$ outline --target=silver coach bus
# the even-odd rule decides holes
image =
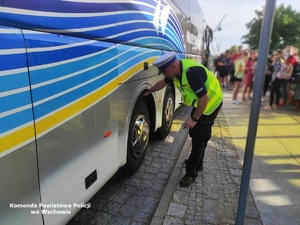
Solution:
[[[160,77],[152,63],[159,56],[168,51],[175,51],[179,58],[188,57],[196,59],[204,64],[208,64],[209,44],[212,39],[212,33],[205,21],[199,3],[194,0],[135,0],[26,0],[0,0],[0,168],[0,224],[46,225],[67,223],[76,213],[120,168],[127,174],[131,174],[139,168],[146,152],[150,132],[155,132],[158,137],[165,138],[169,133],[173,117],[173,113],[182,101],[172,85],[163,90],[143,98],[143,92],[150,88]]]

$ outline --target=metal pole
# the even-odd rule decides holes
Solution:
[[[246,144],[243,166],[242,176],[239,196],[238,207],[237,212],[236,225],[244,225],[244,220],[247,201],[247,197],[250,179],[254,150],[255,141],[257,130],[257,126],[260,108],[261,103],[261,99],[264,82],[266,68],[267,62],[267,58],[269,50],[270,39],[272,32],[273,23],[275,11],[275,6],[276,0],[266,0],[264,16],[262,23],[260,39],[259,46],[259,54],[256,71],[255,78],[253,94],[253,99],[250,116]]]

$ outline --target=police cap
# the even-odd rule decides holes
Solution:
[[[176,60],[176,53],[174,52],[169,52],[165,54],[166,55],[161,56],[158,58],[156,60],[153,64],[155,66],[161,71],[162,71],[166,68]]]

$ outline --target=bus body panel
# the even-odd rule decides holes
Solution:
[[[31,100],[31,95],[29,87],[29,79],[27,67],[26,53],[22,33],[18,29],[0,26],[0,117],[0,131],[1,129],[0,143],[0,224],[42,224],[42,216],[39,212],[39,206],[40,198],[38,181],[37,160],[37,155],[36,151],[32,105]],[[31,214],[31,210],[37,211],[38,215]]]
[[[26,225],[35,224],[42,224],[42,215],[39,206],[40,200],[37,165],[36,147],[34,141],[5,156],[0,159],[0,177],[1,181],[0,186],[0,217],[1,219],[0,224],[22,224]]]
[[[74,213],[81,208],[74,207],[74,203],[85,203],[117,170],[121,165],[118,150],[118,101],[117,82],[118,77],[117,68],[117,54],[115,45],[110,43],[90,41],[79,38],[36,32],[24,31],[25,40],[27,48],[29,69],[36,126],[38,156],[41,196],[41,201],[44,205],[43,210],[66,210],[66,213]],[[48,212],[44,214],[45,224],[62,224],[67,222],[68,218],[64,215],[52,215]],[[85,180],[94,170],[97,174],[97,178],[91,187],[87,188]],[[61,208],[57,204],[66,206]]]
[[[117,110],[117,92],[113,93],[96,104],[42,137],[38,139],[39,163],[39,167],[41,183],[41,200],[43,204],[48,204],[55,203],[67,205],[68,204],[67,208],[73,215],[82,208],[74,206],[74,204],[87,203],[90,198],[115,174],[122,164],[122,160],[119,157],[118,147]],[[45,214],[45,224],[65,224],[70,219],[70,215],[53,215]],[[90,187],[87,187],[86,179],[95,171],[97,177]],[[64,209],[55,206],[46,208],[50,210],[62,210]]]

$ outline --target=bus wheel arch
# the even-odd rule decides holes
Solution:
[[[162,123],[160,128],[155,132],[155,136],[160,139],[165,139],[168,135],[171,129],[172,124],[174,115],[175,99],[174,90],[169,84],[166,88],[164,99],[162,114]]]
[[[136,103],[133,110],[130,121],[129,126],[128,132],[127,147],[127,151],[126,164],[122,168],[123,173],[126,175],[131,175],[135,173],[138,169],[142,163],[145,156],[149,141],[150,129],[150,122],[148,108],[146,102],[141,98],[139,98]]]

